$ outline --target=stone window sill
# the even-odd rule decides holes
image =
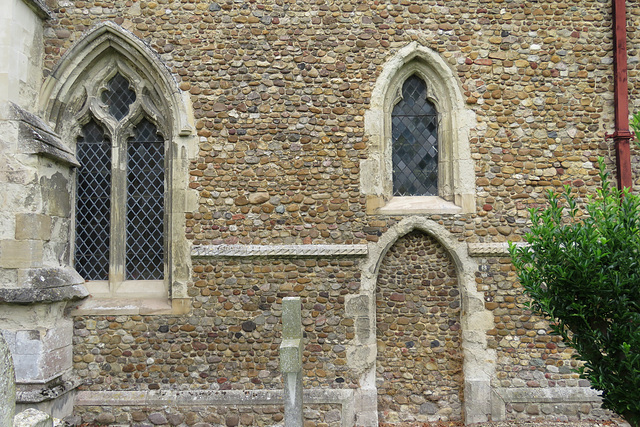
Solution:
[[[84,283],[91,296],[71,307],[70,315],[178,315],[188,313],[190,308],[190,298],[179,298],[169,299],[163,281],[126,281],[111,287],[107,281],[91,281]]]
[[[385,215],[401,215],[424,214],[458,214],[463,212],[463,209],[452,202],[447,201],[437,196],[412,196],[408,197],[393,197],[382,206],[376,209],[375,213]]]

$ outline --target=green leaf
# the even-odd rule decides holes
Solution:
[[[640,267],[640,197],[627,190],[621,191],[610,184],[603,159],[599,158],[598,163],[601,187],[594,196],[588,198],[585,204],[579,203],[567,185],[561,196],[549,191],[547,209],[530,209],[532,226],[525,237],[528,247],[510,246],[510,253],[524,292],[531,299],[523,306],[549,319],[552,332],[562,337],[567,345],[573,347],[584,364],[577,369],[581,377],[589,380],[593,387],[603,391],[603,406],[619,413],[634,426],[640,426]],[[640,138],[640,114],[634,116],[634,130]]]

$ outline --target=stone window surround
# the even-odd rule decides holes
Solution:
[[[134,35],[111,22],[105,22],[93,28],[65,54],[44,84],[40,95],[42,115],[54,128],[71,150],[75,152],[75,143],[83,125],[94,116],[104,125],[97,97],[99,88],[119,71],[137,91],[139,109],[127,120],[139,120],[143,115],[155,124],[165,140],[166,154],[165,238],[166,256],[165,279],[158,281],[131,281],[117,280],[84,282],[92,297],[77,305],[75,314],[181,314],[188,310],[187,284],[190,279],[190,249],[184,233],[184,215],[188,199],[197,196],[188,191],[188,159],[194,156],[197,145],[195,138],[189,98],[180,91],[175,80],[154,52]],[[74,232],[70,230],[70,244],[73,248]],[[87,97],[90,101],[82,104]]]
[[[412,42],[400,50],[385,63],[372,92],[370,106],[365,115],[365,134],[369,137],[368,158],[361,162],[360,188],[366,196],[366,206],[368,214],[411,214],[432,213],[445,214],[468,213],[475,211],[475,173],[469,145],[469,131],[475,123],[475,114],[466,108],[457,78],[449,66],[438,54],[416,42]],[[402,85],[407,78],[416,73],[427,85],[428,97],[436,106],[439,116],[438,142],[439,148],[438,196],[424,196],[394,197],[392,185],[392,159],[391,114],[393,107],[401,98]]]

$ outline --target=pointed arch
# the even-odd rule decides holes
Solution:
[[[413,42],[401,49],[385,63],[372,92],[370,107],[365,114],[365,132],[369,137],[368,158],[361,163],[361,189],[367,196],[367,208],[370,213],[466,213],[475,211],[475,174],[470,152],[469,133],[475,121],[475,114],[466,108],[457,77],[447,63],[434,51]],[[438,115],[438,196],[429,197],[393,197],[392,135],[391,112],[402,97],[401,92],[404,82],[414,74],[426,84],[428,100],[435,104]]]
[[[66,145],[73,151],[85,125],[91,121],[99,123],[120,154],[113,159],[126,157],[128,142],[134,135],[136,127],[142,123],[150,123],[157,132],[165,148],[158,164],[164,164],[164,171],[159,175],[165,184],[157,188],[164,193],[163,237],[164,241],[164,275],[162,280],[143,279],[146,285],[142,286],[133,279],[127,279],[121,263],[113,264],[113,258],[124,259],[124,240],[117,246],[112,241],[110,251],[111,264],[108,284],[87,285],[94,297],[107,299],[128,298],[142,300],[171,298],[174,308],[184,306],[181,300],[187,298],[186,288],[190,277],[189,245],[184,234],[184,215],[188,189],[188,161],[197,151],[197,142],[193,130],[193,116],[189,96],[180,90],[175,79],[156,53],[132,33],[111,22],[103,22],[91,29],[65,53],[45,81],[39,97],[42,117],[51,124]],[[121,118],[111,115],[104,96],[109,91],[108,83],[117,75],[123,77],[135,94],[130,101],[129,109]],[[123,208],[111,208],[111,218],[117,220],[120,229],[127,219],[123,217],[127,200],[127,177],[113,179],[112,202]],[[114,171],[125,168],[122,159],[119,166],[114,166]],[[72,231],[71,242],[77,239]],[[101,307],[110,307],[102,302]]]
[[[53,125],[58,126],[78,91],[82,91],[82,87],[100,71],[104,72],[104,65],[114,75],[114,68],[129,67],[148,83],[147,90],[161,94],[164,108],[177,135],[185,136],[191,134],[193,130],[191,115],[187,107],[189,101],[183,97],[174,78],[155,52],[142,41],[130,32],[111,22],[103,22],[94,27],[66,52],[45,81],[40,96],[40,109],[46,119]]]
[[[347,302],[347,315],[355,318],[355,339],[348,350],[349,366],[360,374],[360,390],[356,393],[357,404],[368,408],[370,415],[377,414],[376,361],[377,352],[376,331],[376,284],[381,263],[388,250],[395,244],[398,239],[415,230],[420,231],[430,236],[443,246],[455,265],[461,299],[461,313],[462,345],[464,357],[464,393],[463,412],[466,423],[472,423],[486,421],[491,413],[491,390],[490,381],[494,376],[496,356],[495,351],[487,347],[487,331],[493,327],[493,316],[484,306],[483,294],[477,290],[475,278],[477,263],[468,255],[466,243],[460,241],[443,226],[432,220],[419,216],[409,216],[393,226],[379,238],[378,242],[369,244],[369,253],[361,268],[361,286],[360,293],[349,298]],[[376,425],[376,420],[362,420],[362,425]]]

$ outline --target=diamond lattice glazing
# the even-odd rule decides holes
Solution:
[[[164,248],[163,229],[164,207],[164,145],[163,140],[157,133],[156,127],[146,119],[138,124],[135,129],[135,137],[129,140],[128,145],[127,178],[127,197],[126,280],[158,280],[164,278]]]
[[[402,92],[403,98],[394,108],[392,114],[392,152],[393,174],[393,191],[395,196],[432,196],[438,194],[437,184],[438,180],[438,117],[434,104],[427,99],[427,88],[422,79],[415,75],[408,78],[403,85]]]
[[[108,107],[110,114],[119,121],[123,119],[128,114],[130,105],[135,101],[136,95],[134,91],[130,89],[129,81],[118,72],[107,84],[108,90],[105,90],[102,94],[102,100]]]
[[[79,274],[86,280],[107,280],[109,267],[110,223],[111,169],[111,145],[100,126],[93,119],[83,127],[83,136],[79,137],[77,143],[77,158],[81,165],[77,173],[75,267]]]

